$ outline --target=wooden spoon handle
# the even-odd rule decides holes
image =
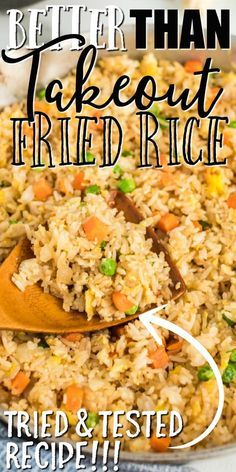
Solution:
[[[186,288],[184,281],[178,269],[174,263],[167,249],[159,239],[155,231],[149,226],[146,231],[146,237],[151,238],[153,242],[152,246],[152,250],[158,254],[162,252],[164,253],[166,261],[170,268],[170,277],[172,281],[173,285],[172,290],[172,299],[176,300],[178,298],[185,292]],[[112,206],[116,207],[119,211],[123,211],[126,220],[136,224],[140,223],[143,219],[143,216],[130,199],[125,196],[122,192],[117,191],[113,191],[111,197]]]

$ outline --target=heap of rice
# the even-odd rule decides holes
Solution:
[[[125,313],[118,310],[112,302],[112,293],[117,292],[124,294],[135,307],[143,311],[153,304],[157,304],[170,297],[169,267],[166,262],[163,252],[159,255],[151,251],[152,239],[145,240],[146,226],[146,221],[137,224],[126,222],[122,212],[118,214],[115,208],[110,208],[102,195],[89,194],[83,199],[76,197],[57,207],[47,222],[47,227],[40,225],[36,231],[28,226],[27,235],[33,245],[33,250],[36,257],[22,262],[18,273],[13,276],[14,283],[22,290],[29,285],[41,281],[45,291],[49,291],[54,295],[63,299],[63,306],[66,311],[73,309],[81,312],[85,311],[89,320],[96,314],[106,321],[124,317]],[[88,240],[83,226],[89,218],[98,218],[105,230],[104,241]],[[103,273],[103,262],[112,261],[116,266],[114,275]]]

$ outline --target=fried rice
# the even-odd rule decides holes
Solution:
[[[36,232],[30,228],[26,235],[33,244],[33,250],[36,257],[22,262],[19,269],[19,274],[14,274],[13,281],[21,290],[41,280],[44,290],[49,291],[54,295],[63,299],[63,307],[65,311],[76,310],[86,313],[89,320],[96,314],[106,321],[125,318],[125,313],[112,303],[112,295],[121,293],[126,296],[131,304],[131,314],[138,308],[143,311],[153,304],[159,304],[170,297],[170,291],[169,268],[163,252],[159,256],[151,250],[152,242],[150,238],[145,240],[146,228],[144,222],[137,224],[126,222],[123,213],[117,214],[116,208],[110,208],[105,199],[100,195],[88,194],[85,198],[75,197],[57,207],[47,223],[47,228],[41,224]],[[104,239],[98,244],[97,238],[88,241],[86,234],[86,222],[90,221],[94,222],[94,217],[96,223],[101,221]],[[95,215],[99,215],[99,221]]]

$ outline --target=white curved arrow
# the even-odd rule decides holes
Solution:
[[[218,388],[219,400],[217,410],[215,415],[212,421],[205,431],[196,438],[184,444],[179,445],[175,446],[171,446],[170,449],[183,449],[195,445],[207,437],[213,430],[217,424],[221,417],[222,412],[224,404],[224,389],[221,374],[216,363],[211,355],[204,346],[186,331],[172,322],[166,320],[159,317],[153,316],[158,312],[164,309],[168,305],[163,305],[158,307],[141,314],[139,317],[140,320],[159,345],[162,345],[162,341],[156,332],[152,324],[154,324],[170,331],[173,332],[187,341],[195,347],[199,351],[209,364],[215,376]]]

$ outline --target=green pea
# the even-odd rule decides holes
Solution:
[[[88,411],[88,416],[85,422],[88,429],[89,428],[94,428],[99,422],[100,418],[98,414],[97,413],[89,412]]]
[[[232,320],[229,318],[228,318],[223,312],[222,317],[230,327],[234,327],[236,323]]]
[[[123,171],[120,165],[118,164],[116,165],[115,165],[113,169],[113,173],[119,177],[123,175]]]
[[[107,276],[112,276],[116,273],[117,265],[116,261],[115,260],[111,258],[106,258],[108,259],[103,259],[99,267],[100,272],[103,274]]]
[[[95,156],[90,152],[86,152],[86,162],[89,163],[94,163],[95,161]]]
[[[19,223],[18,222],[18,220],[14,219],[10,220],[9,219],[9,224],[12,225]]]
[[[214,374],[210,366],[207,365],[202,367],[198,370],[198,379],[202,381],[207,381],[214,377]]]
[[[236,363],[236,349],[233,349],[231,352],[230,356],[230,360],[232,363]]]
[[[37,91],[37,97],[41,100],[43,100],[45,98],[46,90],[44,89],[40,89],[42,90]]]
[[[223,383],[228,384],[232,382],[235,379],[236,375],[236,367],[235,363],[233,363],[229,362],[228,366],[227,366],[222,375],[222,379]]]
[[[198,220],[199,224],[203,227],[202,228],[204,231],[211,228],[212,226],[213,225],[208,222],[204,220]]]
[[[134,191],[136,187],[136,185],[133,179],[121,179],[118,183],[118,189],[122,191],[124,193],[130,193]]]
[[[100,245],[101,250],[104,251],[107,244],[108,243],[104,240],[103,240]]]
[[[87,187],[85,191],[86,195],[89,194],[96,194],[96,195],[101,193],[101,190],[99,186],[95,184],[93,185],[91,185]]]
[[[236,126],[236,120],[234,120],[230,122],[229,125],[230,128],[234,128],[235,130]]]
[[[132,315],[136,313],[138,309],[138,306],[134,305],[134,306],[130,308],[130,309],[125,312],[126,315]]]

